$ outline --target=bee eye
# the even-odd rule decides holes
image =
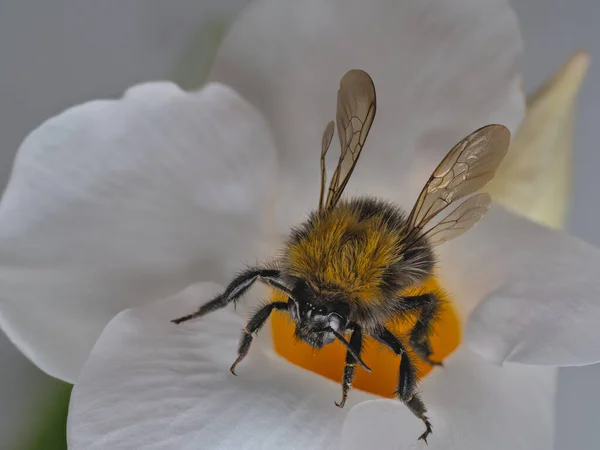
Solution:
[[[337,332],[345,323],[345,321],[339,314],[335,313],[331,313],[328,317],[329,326],[334,330]]]

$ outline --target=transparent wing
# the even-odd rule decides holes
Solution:
[[[329,209],[335,206],[339,200],[346,186],[355,167],[374,119],[376,110],[376,98],[374,85],[370,76],[362,70],[351,70],[345,74],[341,81],[338,93],[337,114],[336,119],[341,150],[340,157],[329,186],[325,208]]]
[[[333,137],[334,131],[334,122],[330,121],[327,125],[324,131],[322,138],[322,144],[320,164],[321,172],[321,183],[319,203],[319,211],[323,210],[325,206],[324,201],[325,186],[327,175],[326,171],[325,158],[331,143]]]
[[[488,125],[474,132],[459,142],[447,155],[437,167],[426,184],[407,220],[408,228],[407,238],[414,237],[422,230],[428,222],[452,203],[473,193],[485,186],[493,177],[496,170],[507,152],[510,139],[510,132],[504,125]],[[462,211],[462,204],[455,212]],[[445,220],[454,215],[452,212]],[[468,225],[473,225],[478,219]],[[476,210],[486,212],[479,208]],[[464,221],[462,226],[468,224]]]
[[[483,217],[488,210],[491,203],[491,198],[489,194],[481,193],[473,196],[467,199],[450,214],[433,227],[421,235],[428,238],[430,244],[435,246],[459,236],[469,229]]]

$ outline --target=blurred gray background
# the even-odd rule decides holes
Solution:
[[[214,17],[228,18],[242,7],[248,0],[104,0],[100,2],[77,0],[0,0],[0,135],[3,143],[0,152],[0,187],[4,184],[9,174],[13,156],[25,135],[45,119],[69,106],[93,98],[115,96],[134,83],[152,79],[174,79],[188,85],[207,68],[188,64],[190,56],[212,46],[213,34],[199,32]],[[576,235],[600,247],[598,196],[600,192],[600,150],[598,146],[598,119],[600,112],[600,0],[513,0],[519,18],[526,46],[524,69],[525,88],[529,92],[557,69],[573,50],[583,48],[591,53],[592,65],[582,91],[576,125],[574,190],[569,230]],[[0,335],[0,448],[7,448],[16,436],[30,434],[33,418],[39,411],[54,382],[39,371],[14,349],[4,336]],[[562,369],[559,378],[557,430],[557,450],[594,450],[600,448],[600,365],[587,367]]]

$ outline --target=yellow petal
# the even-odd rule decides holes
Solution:
[[[554,228],[563,228],[567,214],[571,183],[573,142],[573,126],[577,95],[589,64],[589,56],[586,52],[581,51],[575,53],[553,77],[528,99],[526,116],[512,142],[510,149],[495,178],[486,190],[499,202],[516,212],[526,216],[533,220]]]

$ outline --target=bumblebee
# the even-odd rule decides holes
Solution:
[[[319,206],[304,223],[293,229],[283,249],[282,255],[275,263],[249,268],[233,279],[222,294],[200,307],[195,313],[173,320],[176,324],[205,315],[239,300],[257,280],[285,294],[289,301],[275,301],[262,306],[252,317],[242,332],[237,358],[230,369],[235,376],[235,369],[248,353],[254,334],[258,332],[274,310],[288,312],[295,324],[295,336],[317,349],[338,340],[347,348],[342,385],[342,399],[336,406],[343,407],[355,376],[357,364],[370,371],[361,358],[363,336],[368,335],[390,348],[400,359],[397,396],[426,426],[420,438],[426,442],[432,428],[424,404],[416,390],[417,378],[415,368],[403,343],[384,325],[395,319],[416,314],[417,320],[407,339],[416,356],[436,366],[442,363],[431,359],[432,349],[428,338],[441,301],[434,292],[411,296],[403,294],[410,287],[420,286],[432,276],[435,265],[434,247],[465,232],[485,214],[491,202],[490,195],[483,193],[472,195],[491,180],[508,149],[511,132],[503,125],[489,125],[477,130],[456,144],[437,167],[423,188],[411,212],[407,215],[397,206],[389,202],[371,198],[341,199],[360,156],[376,113],[376,95],[372,78],[362,70],[350,70],[341,80],[338,95],[336,120],[340,144],[340,157],[327,189],[325,159],[334,134],[334,122],[328,123],[323,134],[320,163],[321,179]],[[434,225],[428,226],[436,216],[464,198],[463,202]]]

